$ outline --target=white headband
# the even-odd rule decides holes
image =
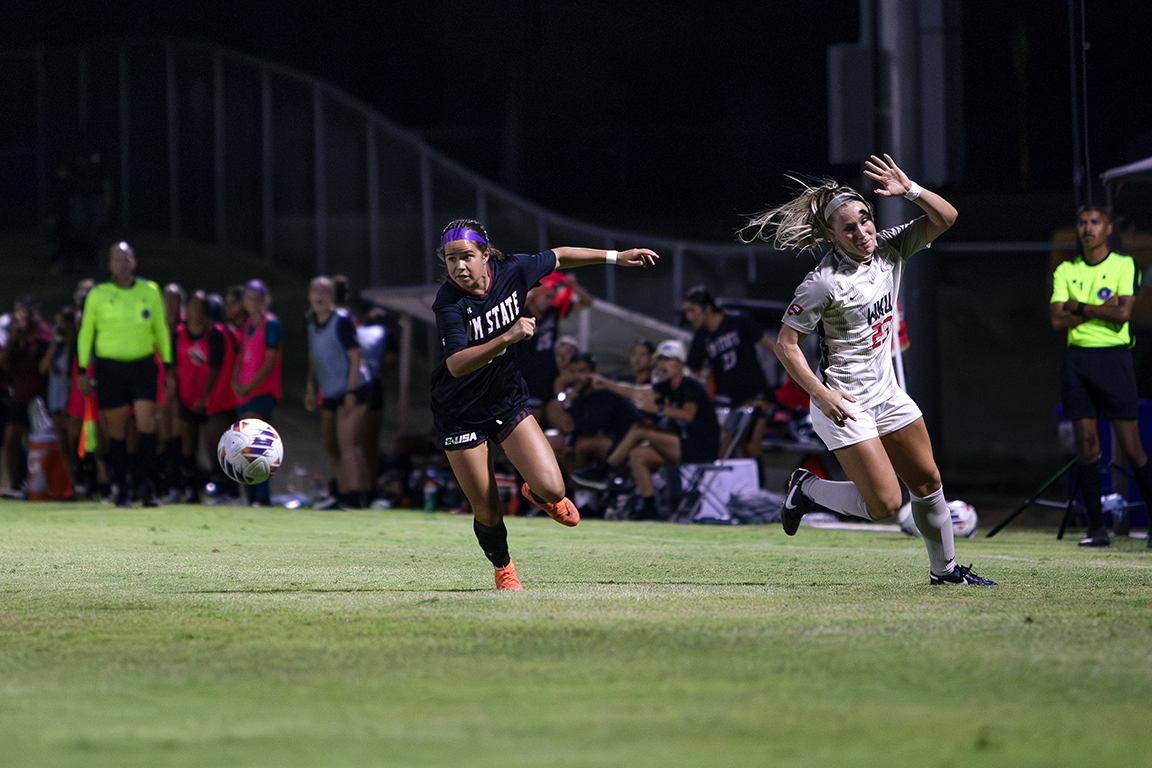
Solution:
[[[833,213],[841,207],[854,200],[861,200],[860,196],[853,192],[846,192],[835,196],[825,207],[823,213],[825,221],[828,221]]]

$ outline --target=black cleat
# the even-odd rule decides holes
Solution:
[[[152,483],[149,481],[143,484],[139,496],[143,507],[148,508],[160,507],[160,503]]]
[[[1091,535],[1079,541],[1078,546],[1084,548],[1106,548],[1110,546],[1110,539],[1106,529],[1102,528],[1096,531]],[[1152,541],[1152,536],[1149,540]]]
[[[815,478],[814,474],[802,468],[798,468],[791,475],[788,484],[785,500],[781,510],[781,519],[784,531],[788,536],[796,535],[802,516],[812,509],[813,501],[802,490],[802,483],[809,478]]]
[[[971,570],[971,566],[956,566],[950,573],[942,575],[930,574],[930,585],[971,586],[997,586],[996,582],[980,577]]]
[[[600,460],[590,466],[574,470],[571,474],[572,480],[579,485],[601,491],[606,490],[612,477],[612,467],[606,461]]]

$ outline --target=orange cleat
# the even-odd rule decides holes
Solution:
[[[498,591],[503,590],[522,591],[523,588],[517,577],[513,563],[510,561],[505,567],[495,569],[495,577],[496,587]]]
[[[526,482],[522,486],[522,493],[524,497],[544,511],[557,522],[570,527],[576,526],[580,521],[580,517],[578,509],[566,496],[556,503],[542,503],[536,500],[532,494]]]

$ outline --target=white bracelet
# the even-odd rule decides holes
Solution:
[[[906,199],[913,201],[920,197],[923,190],[919,184],[915,182],[911,182],[911,186],[907,192],[902,196]]]
[[[614,264],[617,262],[618,252],[617,250],[607,250],[606,253],[606,264]]]

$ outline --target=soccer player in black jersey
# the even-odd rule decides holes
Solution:
[[[563,477],[547,440],[529,409],[527,388],[514,355],[506,354],[508,347],[532,337],[536,320],[525,312],[525,299],[531,286],[557,269],[605,263],[632,267],[654,265],[659,255],[643,247],[624,251],[561,247],[533,255],[522,254],[506,255],[491,246],[484,225],[474,220],[455,220],[445,228],[437,255],[447,269],[446,279],[432,304],[444,355],[432,374],[432,409],[438,440],[475,515],[474,530],[481,547],[494,566],[497,589],[522,589],[508,552],[507,539],[488,439],[498,443],[525,480],[521,493],[559,522],[572,527],[579,522],[579,512],[566,496]]]

